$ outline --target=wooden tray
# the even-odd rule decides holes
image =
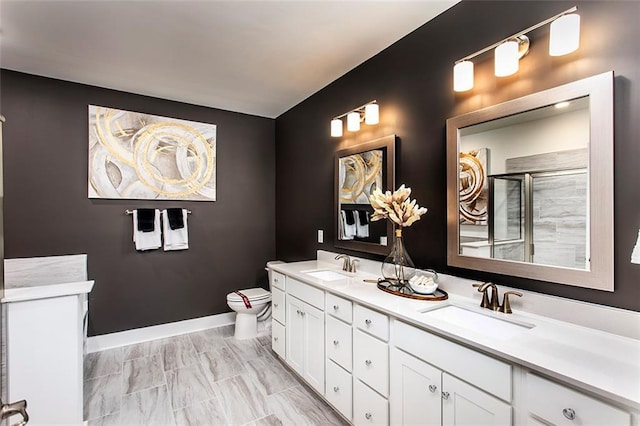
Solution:
[[[448,299],[448,293],[438,288],[433,294],[429,294],[425,295],[413,292],[410,288],[404,288],[412,293],[408,293],[392,289],[392,284],[384,280],[380,280],[382,281],[378,281],[377,286],[381,290],[391,294],[412,299],[420,300],[433,301],[442,301]]]

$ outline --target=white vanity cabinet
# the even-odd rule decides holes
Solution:
[[[511,392],[512,378],[512,370],[510,365],[399,321],[393,321],[394,346],[391,350],[391,379],[390,408],[392,424],[456,425],[463,424],[506,425],[512,424]]]
[[[286,351],[286,346],[285,342],[286,336],[285,328],[286,320],[286,302],[285,298],[286,284],[286,278],[284,275],[274,271],[271,272],[272,313],[272,349],[277,355],[284,359]]]
[[[527,421],[532,424],[574,425],[587,426],[591,425],[628,426],[632,423],[630,413],[552,381],[529,372],[526,376],[526,400],[525,404],[529,417]]]
[[[286,296],[286,316],[285,339],[286,343],[285,358],[287,363],[303,378],[322,395],[324,395],[325,383],[325,359],[324,340],[325,330],[324,305],[324,292],[294,279],[288,278]]]

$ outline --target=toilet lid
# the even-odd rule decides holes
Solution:
[[[271,296],[271,293],[261,288],[251,288],[247,289],[238,290],[242,293],[251,301],[257,301],[272,297]],[[232,292],[227,295],[227,301],[242,302],[242,298],[236,293]]]

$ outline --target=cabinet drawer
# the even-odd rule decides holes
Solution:
[[[326,398],[334,407],[348,419],[352,420],[352,385],[353,387],[352,375],[330,360],[327,360],[326,371]]]
[[[286,289],[286,276],[278,272],[271,270],[271,285],[272,289],[277,288],[283,291],[287,290]]]
[[[284,359],[285,357],[285,327],[281,324],[276,321],[272,321],[272,348],[275,353]]]
[[[353,305],[351,301],[342,298],[329,293],[327,293],[326,300],[326,311],[333,316],[342,320],[349,324],[353,323],[352,322],[353,314]]]
[[[360,381],[354,378],[354,391],[353,395],[354,402],[353,425],[389,425],[389,410],[388,401]]]
[[[330,316],[326,316],[326,351],[327,357],[335,362],[350,372],[352,369],[352,330],[351,326],[340,321]]]
[[[287,280],[287,293],[292,295],[305,302],[323,311],[324,311],[324,291],[289,277]]]
[[[389,384],[389,353],[387,344],[366,334],[359,330],[355,330],[353,346],[354,348],[354,373],[357,378],[361,380],[386,397],[388,396]]]
[[[354,311],[355,321],[356,327],[387,342],[389,338],[389,318],[385,315],[359,305],[356,305]]]
[[[547,422],[557,425],[606,425],[610,426],[619,425],[629,426],[631,422],[630,414],[596,399],[531,373],[527,373],[526,382],[526,405],[529,412]]]
[[[272,311],[273,319],[277,320],[280,324],[284,325],[286,320],[285,309],[285,293],[277,288],[272,288]]]
[[[510,403],[512,395],[512,389],[511,366],[508,364],[417,328],[398,321],[394,321],[394,345],[438,368],[443,370],[494,395]]]

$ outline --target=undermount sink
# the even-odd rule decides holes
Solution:
[[[337,271],[325,269],[316,270],[302,271],[301,272],[314,278],[319,279],[323,281],[332,281],[343,280],[350,277],[349,275],[343,274]]]
[[[535,327],[535,325],[504,318],[497,317],[497,315],[506,315],[487,311],[487,314],[474,311],[453,305],[447,305],[440,308],[421,312],[431,318],[450,323],[453,325],[464,328],[489,337],[500,339],[507,339]]]

